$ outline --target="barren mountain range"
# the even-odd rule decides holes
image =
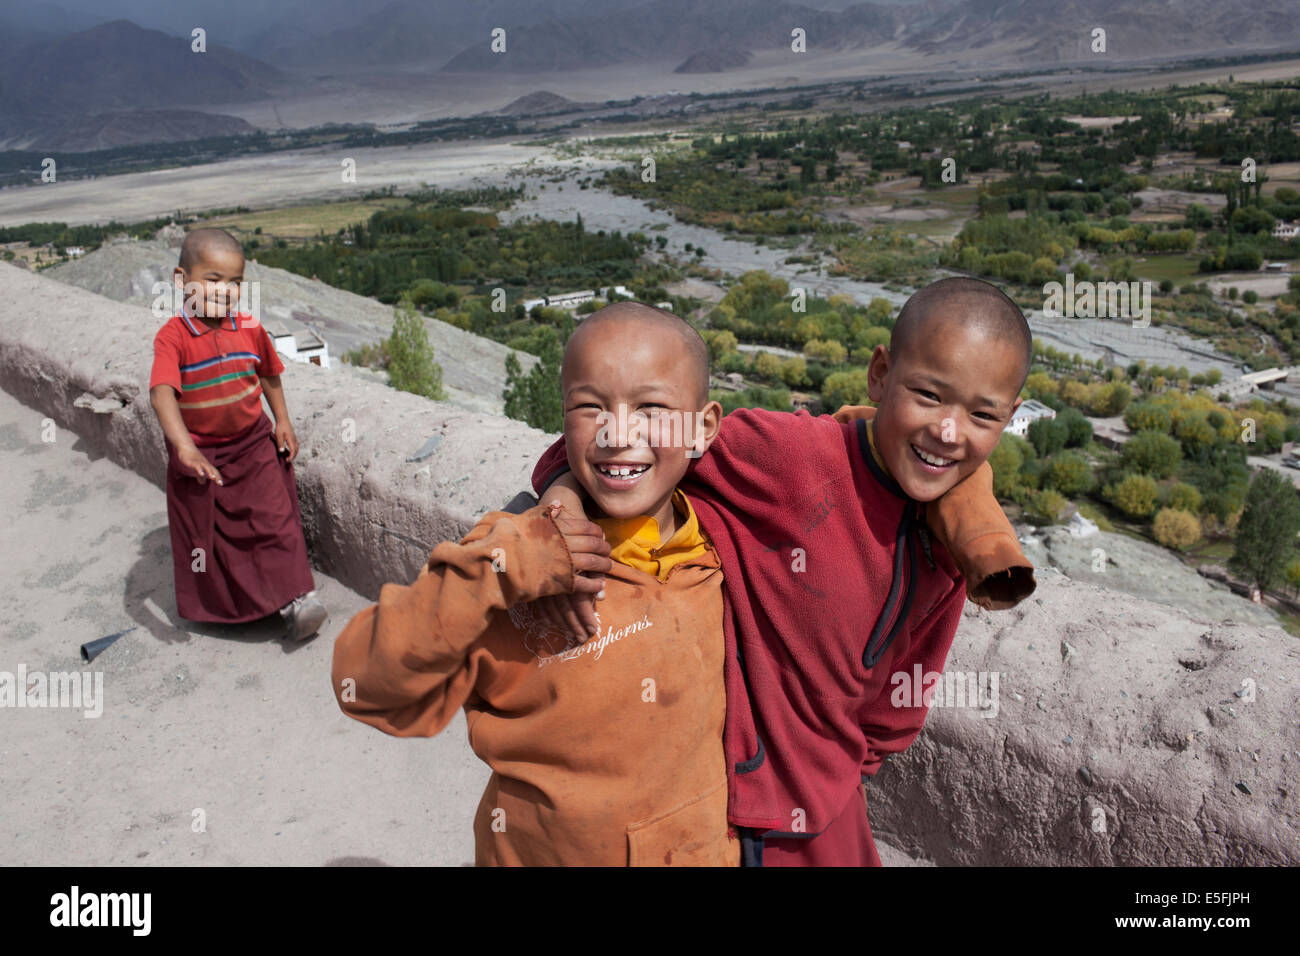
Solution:
[[[756,54],[790,57],[792,70],[818,55],[890,50],[935,65],[977,62],[992,69],[1033,69],[1074,63],[1103,66],[1164,58],[1300,50],[1300,0],[1255,0],[1249,10],[1208,0],[925,0],[909,3],[856,3],[822,0],[827,9],[781,0],[578,0],[508,0],[471,4],[450,0],[399,0],[381,5],[339,0],[295,0],[254,17],[252,0],[232,0],[235,15],[213,18],[211,8],[180,0],[148,20],[159,28],[120,18],[97,23],[109,9],[144,9],[142,0],[86,7],[87,0],[65,0],[74,10],[47,3],[17,4],[0,11],[0,147],[95,148],[142,142],[125,111],[166,110],[183,112],[137,120],[138,127],[163,120],[156,138],[194,138],[243,128],[218,107],[304,95],[345,95],[349,84],[362,77],[500,74],[502,78],[661,63],[665,74],[714,74],[743,69]],[[199,26],[207,32],[207,52],[191,53],[190,32]],[[807,54],[790,51],[793,29],[805,31]],[[494,29],[505,29],[505,55],[491,50]],[[1106,52],[1093,52],[1093,30],[1106,30]]]

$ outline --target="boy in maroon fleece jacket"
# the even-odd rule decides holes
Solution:
[[[921,731],[927,707],[893,705],[891,675],[942,670],[960,618],[966,590],[963,574],[947,549],[927,535],[923,505],[944,495],[984,464],[1017,406],[1031,359],[1031,335],[1019,307],[991,284],[955,277],[934,283],[913,295],[898,315],[890,347],[877,346],[869,366],[869,397],[878,405],[874,419],[850,420],[742,409],[727,416],[709,455],[694,464],[682,484],[727,571],[726,748],[730,774],[730,820],[750,835],[750,862],[762,865],[880,865],[868,825],[862,779],[877,772],[886,755],[904,750]],[[533,480],[540,493],[563,470],[565,450],[559,442],[540,461]],[[546,495],[575,508],[565,475]],[[1028,572],[1022,554],[1010,570]]]

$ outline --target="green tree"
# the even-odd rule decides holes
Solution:
[[[1113,382],[1100,387],[1092,398],[1092,411],[1097,415],[1103,417],[1115,416],[1121,414],[1129,403],[1132,393],[1128,386],[1121,382]]]
[[[848,352],[844,345],[839,342],[816,339],[812,339],[805,344],[803,351],[807,358],[829,365],[841,365],[847,360]]]
[[[1287,565],[1284,575],[1285,581],[1292,591],[1293,596],[1300,592],[1300,558],[1292,561]]]
[[[447,399],[442,384],[442,369],[434,360],[434,350],[428,339],[428,332],[423,319],[417,314],[409,298],[402,298],[396,308],[393,328],[389,341],[389,373],[391,387],[441,401]]]
[[[865,353],[865,361],[869,361],[870,353],[879,345],[889,346],[893,334],[890,329],[879,326],[870,326],[855,337],[855,361],[859,361],[856,356],[859,351]]]
[[[1199,513],[1202,503],[1202,495],[1196,487],[1187,483],[1179,482],[1170,487],[1165,496],[1164,503],[1168,508],[1180,510],[1193,514]]]
[[[873,325],[880,325],[886,323],[893,315],[893,307],[889,300],[882,297],[873,297],[866,309],[866,316]]]
[[[1179,550],[1183,550],[1195,543],[1200,537],[1201,531],[1199,522],[1194,515],[1186,511],[1167,507],[1159,511],[1153,522],[1153,534],[1157,541],[1164,546]]]
[[[1161,479],[1170,477],[1177,469],[1182,457],[1182,452],[1179,443],[1168,435],[1149,430],[1139,432],[1126,443],[1121,458],[1125,467]]]
[[[1082,454],[1074,451],[1065,451],[1053,457],[1050,461],[1044,483],[1055,488],[1064,495],[1070,497],[1085,493],[1090,490],[1093,484],[1092,468]]]
[[[460,295],[456,289],[431,279],[425,278],[420,278],[410,287],[409,296],[413,305],[420,307],[431,305],[438,307],[453,307],[458,304]]]
[[[1139,402],[1128,406],[1124,414],[1124,422],[1129,431],[1135,434],[1142,431],[1154,431],[1164,434],[1169,434],[1172,423],[1171,417],[1167,410],[1150,402]]]
[[[1158,484],[1148,475],[1130,474],[1125,477],[1115,486],[1111,497],[1114,504],[1131,517],[1140,518],[1149,516],[1154,510],[1158,492]]]
[[[1203,450],[1211,447],[1218,441],[1218,433],[1208,420],[1206,414],[1187,414],[1178,424],[1175,430],[1178,439],[1184,451],[1190,456],[1196,456]]]
[[[1251,482],[1237,532],[1234,553],[1228,564],[1229,570],[1251,581],[1262,590],[1271,587],[1278,581],[1291,557],[1300,527],[1300,499],[1290,478],[1270,468],[1261,468]]]
[[[1058,413],[1057,419],[1065,424],[1067,432],[1065,447],[1069,448],[1084,447],[1091,441],[1093,433],[1091,424],[1086,416],[1076,409],[1071,407],[1067,408]]]
[[[738,318],[758,323],[764,322],[770,315],[773,309],[789,295],[789,285],[786,280],[768,275],[764,270],[753,270],[743,274],[740,279],[729,288],[721,303]]]
[[[822,397],[824,405],[832,411],[844,405],[864,405],[869,403],[868,386],[868,370],[864,368],[854,368],[847,371],[833,373],[826,378],[822,387]]]
[[[1025,454],[1030,448],[1024,440],[1015,435],[1004,433],[987,460],[993,472],[993,488],[996,498],[1011,499],[1021,483],[1020,472],[1025,460]]]
[[[1066,499],[1057,491],[1053,489],[1046,489],[1039,492],[1032,497],[1029,507],[1030,513],[1041,520],[1051,523],[1056,523],[1067,503]]]
[[[706,330],[701,334],[709,348],[711,361],[718,362],[728,355],[736,351],[738,342],[737,338],[734,333],[729,330]]]
[[[788,389],[753,387],[738,392],[718,390],[710,392],[710,398],[719,402],[725,415],[738,408],[761,408],[778,411],[789,411],[792,405]]]
[[[780,376],[786,385],[795,388],[809,384],[806,361],[799,357],[791,357],[786,359],[781,363]]]
[[[1030,423],[1027,432],[1028,439],[1039,457],[1046,458],[1064,448],[1069,435],[1069,425],[1058,417],[1052,418],[1040,418]]]
[[[774,354],[767,352],[760,352],[755,359],[755,371],[761,377],[769,379],[776,379],[780,377],[781,367],[781,359]]]
[[[507,380],[503,395],[507,417],[525,422],[532,427],[548,432],[557,432],[563,429],[563,407],[560,382],[562,351],[557,334],[553,335],[543,343],[538,363],[525,375],[514,351],[508,355],[506,360]]]

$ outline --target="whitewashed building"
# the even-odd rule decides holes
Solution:
[[[1042,403],[1032,399],[1028,399],[1023,401],[1013,414],[1011,421],[1004,428],[1004,433],[1008,433],[1023,437],[1027,435],[1028,428],[1033,421],[1043,418],[1055,419],[1056,411]]]
[[[283,357],[296,362],[313,364],[326,368],[330,367],[328,344],[310,328],[295,332],[276,322],[269,322],[264,324],[276,350]]]
[[[607,301],[612,293],[628,298],[635,298],[633,293],[623,285],[616,285],[612,287],[604,287],[594,290],[582,290],[522,300],[525,312],[530,312],[536,305],[570,310],[576,309],[579,305],[594,300],[598,295]]]
[[[563,293],[546,297],[546,306],[564,309],[573,309],[582,304],[593,300],[597,293],[593,290],[582,290],[573,292]]]

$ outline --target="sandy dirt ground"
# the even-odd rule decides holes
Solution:
[[[332,617],[317,638],[289,645],[269,623],[234,627],[188,625],[176,616],[164,493],[144,479],[88,452],[85,441],[58,429],[53,443],[42,442],[42,415],[0,391],[0,446],[7,466],[0,501],[10,518],[0,531],[0,672],[102,674],[102,706],[83,700],[80,707],[3,708],[0,741],[0,866],[147,865],[471,865],[474,857],[472,821],[489,772],[469,748],[463,713],[435,739],[391,738],[341,714],[330,688],[333,639],[367,600],[317,571],[318,590]],[[89,665],[78,657],[83,642],[133,627]],[[902,852],[877,842],[885,865],[919,865]]]
[[[2,500],[8,519],[0,533],[1,672],[102,672],[102,716],[87,717],[85,708],[3,709],[0,748],[0,865],[343,865],[367,863],[457,865],[473,863],[472,819],[489,772],[469,748],[463,714],[437,739],[404,739],[386,736],[341,714],[330,689],[333,638],[366,600],[317,571],[318,592],[333,615],[319,636],[303,644],[287,644],[270,624],[239,627],[186,626],[176,615],[165,502],[161,489],[102,458],[96,460],[74,434],[58,430],[53,444],[41,442],[41,415],[0,391],[0,444],[6,461]],[[89,665],[78,657],[82,642],[135,626]],[[203,811],[205,832],[194,832],[195,810]]]
[[[1257,277],[1251,276],[1232,275],[1206,282],[1215,295],[1225,295],[1230,288],[1235,287],[1242,293],[1252,289],[1262,299],[1275,298],[1287,292],[1291,271],[1291,263],[1287,263],[1287,271],[1261,274]]]
[[[434,142],[416,145],[340,151],[336,148],[311,149],[240,157],[218,163],[115,176],[0,189],[0,227],[36,221],[61,221],[77,224],[105,224],[111,221],[131,222],[167,215],[178,210],[189,213],[240,205],[262,208],[315,199],[333,200],[356,197],[383,186],[396,185],[399,192],[419,188],[423,183],[447,189],[465,187],[481,177],[504,178],[506,172],[537,158],[550,161],[550,150],[508,142],[477,142],[468,143]],[[342,181],[343,160],[355,160],[355,182]]]

